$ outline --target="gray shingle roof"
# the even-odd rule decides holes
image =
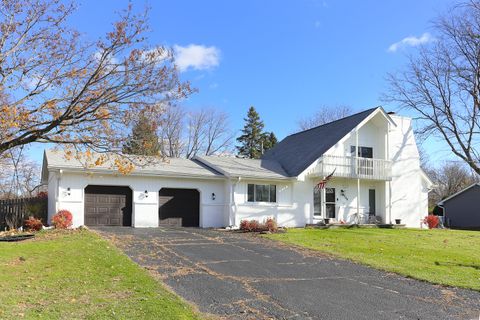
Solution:
[[[259,179],[289,179],[289,177],[280,164],[276,160],[256,159],[249,159],[230,157],[204,156],[199,156],[195,158],[216,170],[230,177],[258,178]]]
[[[373,108],[308,130],[307,130],[288,136],[277,144],[275,147],[267,151],[262,158],[266,160],[274,160],[280,163],[280,164],[289,176],[297,176],[316,160],[320,157],[346,135],[378,108]]]
[[[177,158],[170,158],[162,159],[154,157],[147,157],[129,156],[135,166],[134,170],[130,174],[149,175],[153,175],[183,177],[213,178],[218,177],[222,178],[223,175],[208,167],[201,163],[187,159]],[[67,160],[63,151],[45,150],[45,164],[47,168],[71,170],[90,171],[107,171],[111,172],[116,170],[114,166],[115,155],[110,155],[104,164],[97,166],[88,166],[87,161],[73,157]],[[93,154],[92,158],[94,162],[99,154]]]
[[[226,176],[265,179],[286,179],[297,176],[371,114],[379,108],[374,108],[304,131],[288,136],[271,149],[260,159],[246,159],[230,157],[204,156],[199,156],[192,160],[179,158],[172,158],[162,159],[151,157],[130,156],[135,164],[135,170],[130,174],[149,175],[158,175],[182,177],[219,178]],[[113,163],[115,156],[110,156],[104,164],[88,168],[84,161],[73,158],[67,160],[62,152],[51,150],[45,150],[45,165],[49,168],[89,171],[111,171],[115,170]]]
[[[442,205],[446,202],[454,198],[468,190],[469,190],[474,187],[480,187],[480,183],[475,183],[471,185],[450,196],[442,200],[437,204]]]

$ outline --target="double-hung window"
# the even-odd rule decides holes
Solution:
[[[275,203],[276,201],[276,185],[268,185],[252,184],[248,184],[248,202],[268,202]]]

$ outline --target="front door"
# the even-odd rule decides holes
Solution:
[[[325,191],[325,205],[326,211],[325,218],[336,218],[336,197],[335,188],[326,188]]]

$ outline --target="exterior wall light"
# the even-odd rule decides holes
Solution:
[[[212,200],[215,200],[216,198],[216,197],[215,193],[212,193],[211,196]]]

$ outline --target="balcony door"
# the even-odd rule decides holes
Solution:
[[[358,158],[357,161],[358,165],[357,166],[357,174],[362,175],[373,175],[374,171],[373,166],[373,161],[370,159],[373,159],[373,148],[371,147],[366,147],[360,146],[358,147],[358,151],[356,154]],[[351,146],[351,152],[352,156],[354,156],[356,147],[355,146]]]

